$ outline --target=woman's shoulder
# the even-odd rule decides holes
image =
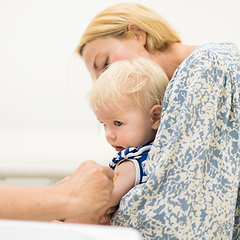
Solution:
[[[215,59],[222,60],[226,65],[226,62],[231,62],[235,60],[239,60],[240,58],[240,54],[239,50],[235,44],[230,42],[226,42],[228,43],[207,43],[202,45],[195,50],[190,58],[192,60],[196,60],[200,58],[205,58],[205,60],[211,60]]]
[[[236,44],[235,44],[231,42],[217,43],[212,42],[210,43],[206,43],[198,47],[196,50],[201,51],[216,50],[227,51],[231,49],[236,49],[237,51],[237,47]]]
[[[190,82],[192,78],[195,78],[205,74],[207,70],[212,71],[218,69],[229,69],[229,70],[233,68],[240,67],[240,55],[239,51],[237,47],[234,43],[207,43],[198,47],[189,57],[185,59],[182,63],[177,69],[171,80],[169,85],[177,83],[183,81],[186,85]]]
[[[195,49],[195,50],[190,56],[185,59],[179,67],[176,72],[178,72],[187,71],[185,72],[194,71],[200,68],[200,70],[212,67],[223,66],[228,66],[237,64],[238,66],[240,63],[240,53],[237,47],[234,43],[207,43],[202,45]]]

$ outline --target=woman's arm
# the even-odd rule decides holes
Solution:
[[[48,187],[30,186],[0,185],[0,218],[5,219],[40,220],[47,221],[57,219],[63,219],[69,217],[74,217],[94,211],[107,203],[112,192],[113,188],[113,172],[110,168],[101,166],[92,161],[87,161],[80,165],[80,166],[73,175],[63,180],[57,184]]]
[[[107,204],[101,208],[94,212],[93,212],[73,218],[65,219],[64,223],[77,223],[94,224],[98,224],[99,222],[100,217],[104,216],[107,210],[112,207],[118,205],[122,197],[133,187],[135,182],[136,172],[134,164],[130,161],[125,161],[117,167],[114,173],[117,178],[114,182],[114,189],[112,194]]]

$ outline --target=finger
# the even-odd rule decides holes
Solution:
[[[110,223],[110,220],[111,216],[109,215],[103,215],[105,216],[101,216],[99,219],[99,223],[102,224],[106,224]]]
[[[112,214],[113,213],[118,209],[118,205],[113,207],[112,207],[107,210],[106,213],[108,215]]]
[[[113,181],[114,175],[114,171],[109,167],[104,167],[104,171],[106,175],[109,179]]]

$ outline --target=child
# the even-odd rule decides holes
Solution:
[[[169,81],[166,75],[157,63],[145,58],[138,58],[118,61],[110,65],[108,69],[100,75],[94,84],[88,95],[89,102],[92,109],[97,118],[104,126],[106,140],[118,153],[109,165],[115,170],[114,191],[107,205],[93,213],[76,218],[66,219],[65,222],[92,223],[96,223],[98,220],[110,207],[118,205],[121,199],[130,189],[136,185],[147,181],[147,177],[144,171],[145,160],[153,142],[160,123],[161,109],[161,105],[166,87]]]

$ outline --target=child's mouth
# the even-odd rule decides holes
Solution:
[[[126,149],[120,146],[111,146],[118,152],[123,150]]]

